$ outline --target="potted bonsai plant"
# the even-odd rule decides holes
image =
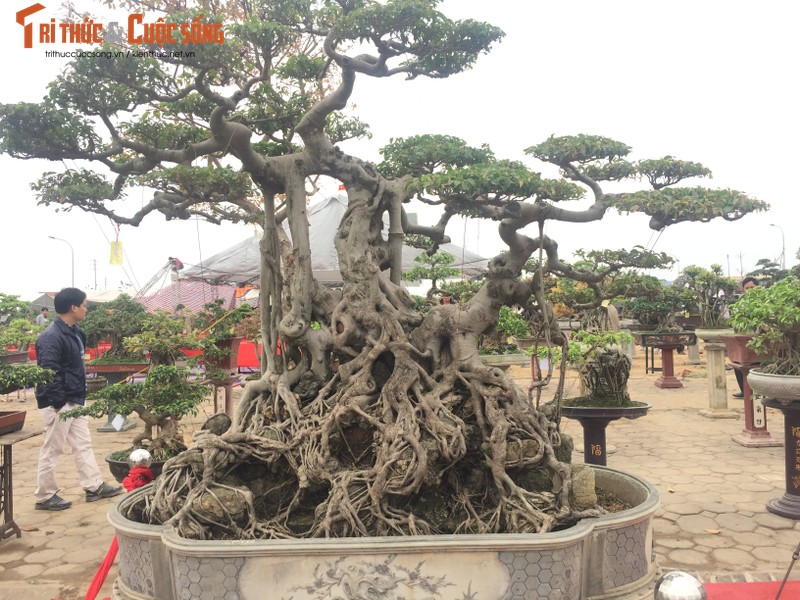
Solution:
[[[529,356],[525,351],[518,347],[512,338],[528,336],[529,332],[528,323],[520,313],[507,306],[500,307],[497,323],[492,332],[484,336],[479,351],[480,360],[488,366],[498,367],[505,371],[511,366],[524,366],[529,364],[530,360]]]
[[[202,346],[199,336],[194,333],[185,331],[183,321],[165,310],[144,315],[139,324],[141,331],[122,340],[122,346],[128,355],[141,357],[139,362],[148,362],[151,368],[161,364],[174,365],[178,359],[183,357],[182,349],[195,349]]]
[[[789,401],[800,400],[800,279],[790,276],[767,287],[755,287],[740,297],[730,310],[730,323],[736,332],[754,335],[748,345],[761,359],[761,367],[751,372],[750,384],[755,392]]]
[[[458,277],[462,273],[457,269],[451,266],[455,261],[453,255],[443,251],[438,251],[432,254],[423,251],[414,258],[414,267],[403,273],[403,279],[408,281],[431,280],[431,286],[426,295],[427,300],[431,300],[438,295],[449,304],[451,294],[445,290],[439,288],[438,283],[448,278]]]
[[[751,369],[747,375],[747,382],[754,392],[765,397],[762,401],[765,406],[780,410],[784,416],[784,439],[786,470],[786,491],[784,495],[767,503],[767,509],[771,512],[792,519],[800,519],[800,488],[797,484],[796,476],[798,461],[795,450],[800,439],[800,279],[790,276],[767,287],[756,287],[749,290],[731,307],[730,323],[737,332],[754,334],[748,345],[760,357],[761,365],[756,369]]]
[[[728,305],[737,287],[736,283],[730,278],[724,276],[720,265],[713,263],[709,269],[693,265],[685,268],[680,277],[672,284],[677,287],[682,286],[693,295],[700,319],[700,326],[695,329],[696,335],[706,342],[721,342],[721,335],[734,332],[728,326]]]
[[[151,469],[154,475],[158,475],[164,462],[185,450],[180,421],[183,416],[197,414],[199,405],[208,395],[209,387],[188,380],[189,371],[171,365],[159,364],[150,369],[144,382],[128,384],[120,383],[102,388],[88,397],[94,401],[90,404],[65,411],[60,415],[62,419],[86,415],[94,417],[102,417],[107,415],[136,413],[144,424],[144,430],[134,436],[131,447],[109,454],[106,459],[113,476],[121,483],[129,471],[128,458],[133,449],[146,448],[153,458]]]
[[[7,394],[19,389],[31,387],[47,382],[52,378],[53,372],[48,369],[44,369],[35,365],[8,365],[0,362],[0,395]],[[0,411],[0,434],[9,433],[21,429],[24,424],[26,411]]]
[[[584,453],[584,463],[606,465],[606,450],[605,431],[609,422],[622,418],[634,419],[645,415],[651,405],[631,400],[627,387],[632,361],[621,349],[632,341],[631,333],[617,331],[596,331],[578,330],[570,336],[567,360],[577,365],[584,393],[580,396],[563,400],[560,410],[562,415],[579,421],[583,429]]]
[[[113,360],[120,362],[129,362],[131,357],[129,357],[122,343],[123,339],[130,337],[141,332],[148,314],[144,306],[126,294],[121,294],[112,301],[99,305],[90,307],[86,317],[81,324],[90,346],[97,346],[101,341],[106,340],[110,343],[110,348],[107,353],[106,361]]]
[[[26,361],[28,356],[28,346],[35,341],[38,335],[45,327],[35,325],[26,319],[22,318],[15,318],[8,323],[0,327],[0,362],[7,364]]]
[[[143,305],[135,301],[128,295],[122,294],[113,300],[104,304],[91,307],[81,325],[86,335],[90,347],[97,347],[98,356],[87,362],[87,373],[94,376],[90,387],[101,387],[108,383],[116,383],[135,373],[145,370],[149,364],[142,354],[133,352],[127,349],[123,341],[141,332],[146,322],[148,314]],[[103,343],[108,344],[108,349],[101,353]]]
[[[655,371],[654,358],[654,349],[661,349],[661,374],[654,383],[658,388],[679,388],[683,385],[674,375],[673,352],[694,343],[697,339],[693,332],[684,331],[676,322],[676,314],[683,312],[694,304],[693,298],[687,290],[674,286],[664,286],[656,277],[642,275],[623,302],[623,312],[637,320],[643,329],[634,333],[635,340],[641,344],[645,352],[647,371]]]

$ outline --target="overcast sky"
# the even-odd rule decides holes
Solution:
[[[609,214],[600,224],[549,226],[546,232],[557,240],[563,258],[578,248],[616,248],[644,245],[676,256],[679,266],[720,264],[734,276],[752,269],[758,258],[778,259],[785,244],[787,266],[793,265],[800,242],[793,177],[797,165],[795,143],[800,138],[797,81],[800,38],[794,32],[800,11],[792,1],[581,1],[445,0],[441,8],[452,17],[484,19],[502,28],[507,36],[469,72],[446,80],[359,80],[352,98],[359,116],[372,125],[373,140],[349,144],[344,148],[366,159],[379,160],[378,149],[391,138],[428,132],[458,135],[473,144],[489,143],[498,157],[529,161],[521,150],[550,136],[583,133],[603,135],[631,145],[634,159],[672,156],[704,163],[715,175],[704,186],[737,189],[768,202],[772,210],[731,223],[678,224],[659,234],[648,230],[646,216]],[[0,235],[4,255],[0,265],[0,291],[32,299],[42,291],[55,291],[72,282],[70,245],[46,236],[64,238],[74,249],[75,286],[117,289],[121,282],[143,287],[173,255],[192,265],[254,233],[250,226],[218,226],[194,222],[168,222],[153,214],[138,228],[123,226],[118,233],[126,254],[125,269],[109,266],[109,243],[117,234],[107,219],[77,212],[56,214],[52,207],[38,207],[29,186],[43,171],[62,169],[62,164],[18,160],[0,157],[5,196]],[[4,76],[0,102],[38,101],[67,59],[45,58],[43,46],[22,50],[22,28],[13,21],[15,12],[31,4],[27,0],[3,2],[0,24]],[[493,226],[454,222],[449,232],[454,242],[486,256],[500,249]],[[78,9],[99,10],[100,2],[74,0]],[[133,208],[148,199],[140,196],[129,201]],[[57,2],[43,1],[48,11],[54,12]]]

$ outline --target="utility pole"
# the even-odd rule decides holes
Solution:
[[[782,244],[782,248],[779,260],[781,270],[785,270],[785,238],[783,228],[776,224],[769,224],[770,226],[775,227],[779,229],[781,233]]]
[[[74,253],[74,249],[70,242],[64,239],[53,236],[46,236],[50,239],[61,241],[65,243],[70,247],[71,255],[71,287],[74,287],[75,283],[74,282],[74,274],[75,268]]]

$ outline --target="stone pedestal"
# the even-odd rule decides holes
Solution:
[[[800,520],[800,478],[797,474],[800,470],[800,418],[800,402],[793,401],[789,402],[782,402],[774,398],[768,398],[763,401],[764,405],[781,411],[784,415],[785,459],[785,487],[786,491],[782,497],[768,501],[767,506],[768,511],[789,519]]]
[[[709,401],[709,407],[701,410],[700,415],[709,418],[738,418],[738,412],[729,409],[728,403],[725,368],[725,345],[721,343],[706,343],[704,347],[707,366],[707,381]]]
[[[641,403],[642,405],[621,407],[595,407],[561,406],[562,416],[577,420],[583,429],[583,448],[584,462],[588,464],[606,466],[609,452],[606,441],[606,429],[609,423],[622,418],[633,419],[644,416],[651,407],[651,404]]]
[[[680,380],[675,377],[674,372],[674,351],[680,346],[676,345],[660,345],[655,346],[661,350],[662,373],[655,381],[655,386],[661,388],[679,388],[684,386]]]
[[[739,434],[732,436],[733,440],[744,447],[774,447],[783,445],[782,441],[775,439],[767,429],[767,412],[765,406],[760,403],[754,403],[752,390],[748,381],[749,370],[758,365],[733,363],[735,367],[741,370],[744,382],[743,386],[745,422],[745,429]]]
[[[699,348],[699,343],[695,343],[687,346],[687,364],[691,365],[695,365],[702,364],[700,357]]]
[[[660,388],[683,388],[682,382],[675,377],[673,352],[681,347],[687,347],[696,343],[696,335],[691,332],[668,332],[636,332],[634,336],[642,345],[646,354],[649,349],[657,348],[661,351],[662,357],[661,376],[653,383]],[[646,360],[646,372],[648,370]]]

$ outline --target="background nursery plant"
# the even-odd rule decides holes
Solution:
[[[731,308],[730,324],[737,332],[756,334],[748,344],[758,355],[765,356],[759,370],[766,373],[800,376],[800,279],[793,276],[789,276],[768,287],[758,286],[749,290],[739,298]]]
[[[164,364],[150,368],[144,383],[121,383],[105,387],[89,396],[91,403],[62,413],[61,418],[82,416],[103,417],[110,413],[126,415],[135,412],[144,424],[144,430],[134,436],[131,447],[112,454],[115,459],[126,460],[133,449],[144,448],[149,450],[154,461],[167,460],[186,449],[180,425],[181,418],[187,415],[197,415],[199,405],[209,394],[209,387],[188,380],[188,370]]]

